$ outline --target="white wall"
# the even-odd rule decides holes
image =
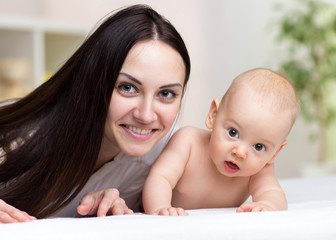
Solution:
[[[184,38],[190,53],[192,64],[192,71],[180,118],[181,125],[192,125],[205,128],[204,121],[212,99],[221,97],[234,77],[243,71],[257,67],[267,67],[276,70],[277,64],[282,57],[281,52],[275,40],[277,13],[274,9],[274,4],[280,2],[287,5],[293,4],[293,0],[259,0],[255,1],[245,0],[172,0],[168,1],[148,0],[139,1],[125,0],[0,0],[0,13],[34,16],[57,20],[83,24],[92,26],[101,18],[112,10],[127,5],[135,3],[145,3],[150,5],[160,13],[168,18],[176,27]],[[290,177],[299,176],[301,167],[307,163],[315,161],[317,154],[316,144],[309,142],[307,137],[308,127],[299,119],[289,137],[289,143],[279,155],[276,161],[276,173],[278,177]]]

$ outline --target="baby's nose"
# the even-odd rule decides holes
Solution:
[[[240,159],[245,160],[247,156],[246,152],[243,147],[234,147],[232,150],[232,155],[235,156]]]

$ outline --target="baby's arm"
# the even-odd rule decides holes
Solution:
[[[261,211],[268,211],[287,210],[287,202],[285,194],[275,176],[274,175],[274,167],[273,163],[267,165],[257,174],[251,177],[249,185],[250,193],[251,193],[253,202],[241,205],[237,210],[237,212],[247,212],[254,211],[252,212]]]
[[[145,212],[149,214],[170,215],[188,215],[182,208],[173,208],[171,205],[172,195],[172,191],[183,174],[186,165],[188,161],[191,149],[191,142],[189,133],[190,127],[182,128],[174,134],[165,149],[161,154],[152,167],[145,182],[143,190],[143,201]]]

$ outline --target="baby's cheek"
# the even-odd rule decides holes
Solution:
[[[262,162],[257,163],[257,162],[255,163],[250,165],[246,170],[250,172],[248,173],[251,175],[253,175],[257,173],[263,169],[263,167],[267,164]]]

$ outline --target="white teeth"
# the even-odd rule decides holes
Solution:
[[[126,128],[127,128],[133,132],[134,132],[138,134],[144,135],[148,134],[153,130],[151,129],[143,129],[132,126],[126,126]]]

